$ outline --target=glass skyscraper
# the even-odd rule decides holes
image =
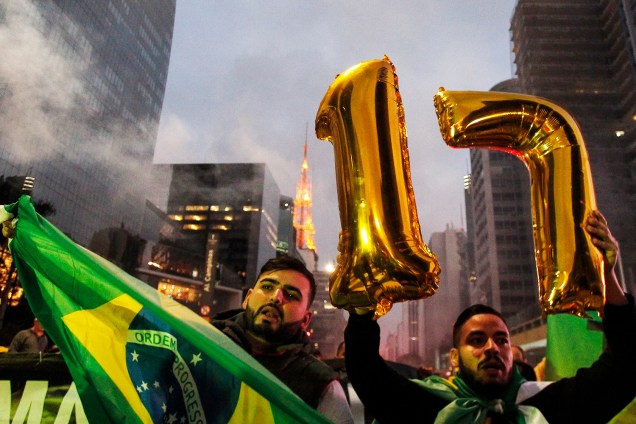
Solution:
[[[30,175],[35,177],[34,199],[51,203],[56,212],[48,219],[80,244],[87,245],[95,232],[103,228],[123,226],[134,234],[141,231],[148,182],[152,177],[152,159],[166,84],[177,0],[20,0],[0,3],[0,48],[4,52],[0,69],[0,176]]]
[[[184,245],[204,258],[211,242],[215,245],[214,262],[240,277],[240,283],[233,288],[246,289],[252,286],[260,269],[268,259],[276,256],[281,195],[277,184],[265,163],[235,163],[233,164],[172,164],[172,177],[168,201],[168,216],[179,227],[184,239]],[[204,259],[199,266],[204,267]]]

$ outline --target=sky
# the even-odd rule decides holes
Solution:
[[[448,226],[464,228],[463,178],[469,171],[468,151],[451,149],[441,138],[432,99],[438,89],[487,91],[496,84],[513,76],[509,30],[510,20],[515,4],[513,0],[384,1],[278,0],[263,2],[237,0],[231,1],[178,0],[167,84],[154,160],[158,163],[266,163],[283,195],[294,196],[300,175],[305,139],[308,143],[308,158],[313,190],[312,214],[320,269],[335,261],[340,223],[335,175],[334,149],[330,142],[316,139],[314,124],[319,104],[336,75],[359,63],[388,56],[395,66],[404,107],[413,187],[423,237],[427,243],[432,233],[442,231]]]

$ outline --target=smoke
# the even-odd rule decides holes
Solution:
[[[20,162],[46,159],[55,149],[57,142],[58,122],[70,121],[72,113],[85,90],[80,76],[84,71],[80,63],[65,58],[53,43],[61,34],[54,29],[48,38],[43,33],[46,23],[32,3],[24,0],[5,2],[0,6],[4,20],[0,21],[0,49],[3,53],[3,58],[0,62],[0,84],[4,85],[5,91],[0,104],[0,122],[3,138],[3,147]],[[65,18],[59,15],[60,22],[64,22]],[[38,148],[34,149],[34,143]]]
[[[157,144],[163,145],[163,149],[155,151],[154,163],[161,164],[180,163],[188,158],[174,156],[174,152],[182,152],[195,151],[194,136],[191,129],[186,122],[177,115],[171,113],[167,113],[163,115],[160,123]]]
[[[14,0],[0,4],[0,50],[3,56],[0,64],[0,152],[13,166],[5,169],[31,172],[39,180],[33,195],[57,177],[51,164],[77,167],[75,175],[82,174],[82,178],[67,180],[61,189],[69,196],[89,184],[98,189],[110,203],[125,202],[131,191],[140,195],[149,186],[152,176],[149,170],[157,128],[154,122],[131,118],[123,119],[113,109],[126,101],[125,95],[136,95],[125,91],[120,79],[119,89],[111,87],[117,84],[107,80],[103,70],[99,72],[94,69],[99,59],[82,27],[58,10],[54,2],[42,2],[39,7],[27,0]]]

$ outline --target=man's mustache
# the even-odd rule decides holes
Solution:
[[[257,315],[259,315],[262,311],[264,309],[268,307],[273,308],[276,310],[280,318],[282,319],[284,315],[283,316],[283,311],[279,304],[275,303],[270,303],[263,305],[257,309],[256,314]]]
[[[495,363],[502,369],[505,369],[505,365],[502,359],[497,355],[493,355],[479,363],[478,368],[483,368],[491,366]]]

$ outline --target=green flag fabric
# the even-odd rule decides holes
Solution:
[[[592,313],[587,319],[568,314],[547,315],[547,336],[545,381],[556,381],[562,378],[574,376],[579,368],[585,368],[591,366],[599,357],[602,353],[604,348],[604,339],[600,318],[597,313]],[[631,424],[636,422],[636,397],[624,410],[611,420],[610,424]]]
[[[545,381],[555,381],[562,378],[574,376],[579,368],[589,367],[596,361],[603,351],[603,337],[601,321],[596,313],[596,317],[583,318],[568,314],[556,314],[547,316],[547,327],[546,360]]]
[[[326,419],[306,404],[244,350],[189,309],[129,275],[111,263],[76,244],[35,212],[30,197],[22,196],[16,204],[0,207],[0,220],[16,215],[15,234],[10,245],[21,283],[31,307],[53,341],[59,348],[71,373],[89,423],[327,423]]]

